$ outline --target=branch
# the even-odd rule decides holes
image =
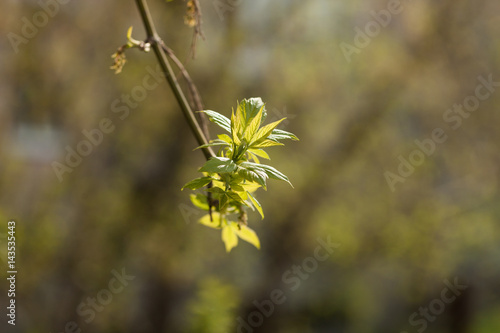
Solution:
[[[192,107],[197,111],[201,111],[204,109],[202,100],[200,95],[196,87],[189,74],[182,63],[170,48],[166,46],[164,42],[160,40],[160,44],[164,51],[170,58],[179,69],[187,84],[190,94],[192,101]],[[204,134],[208,137],[209,135],[206,115],[203,113],[198,113],[198,118],[201,123],[201,126]]]
[[[151,43],[159,63],[185,117],[199,145],[204,145],[208,143],[208,141],[195,117],[195,116],[187,100],[182,91],[170,65],[166,54],[162,47],[162,42],[155,28],[147,5],[146,0],[135,0],[147,33],[147,40]],[[201,148],[206,160],[215,155],[211,148]]]

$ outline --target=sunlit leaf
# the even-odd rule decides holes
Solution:
[[[232,190],[237,191],[245,191],[245,190],[239,182],[234,181],[230,183],[230,186]]]
[[[203,111],[209,118],[213,122],[230,133],[218,135],[216,139],[197,148],[217,146],[222,146],[216,157],[212,157],[198,170],[205,175],[188,183],[185,187],[196,189],[207,185],[212,182],[211,186],[205,189],[218,204],[218,211],[212,214],[212,221],[209,215],[205,215],[200,219],[200,223],[212,228],[222,229],[222,239],[228,252],[238,244],[238,237],[260,249],[260,242],[254,231],[246,226],[247,216],[243,204],[257,211],[264,218],[262,206],[252,193],[260,187],[266,188],[267,178],[285,181],[292,185],[286,176],[271,166],[260,164],[259,157],[269,159],[269,155],[261,148],[283,145],[279,140],[289,139],[299,140],[294,134],[276,128],[285,118],[264,126],[262,125],[267,114],[264,104],[260,98],[251,98],[242,100],[231,113],[230,119],[214,111],[208,110]],[[189,197],[195,206],[206,211],[209,210],[208,197],[199,193]],[[227,221],[225,216],[231,216],[238,215],[239,222]]]
[[[210,215],[208,214],[204,215],[203,217],[199,219],[199,223],[208,227],[216,229],[220,229],[221,227],[220,218],[220,214],[217,212],[212,212],[212,220],[210,219]]]
[[[260,214],[262,218],[263,219],[264,219],[264,215],[263,210],[261,205],[250,192],[247,192],[250,199],[254,206]]]
[[[282,121],[286,119],[287,118],[282,119],[274,122],[264,126],[258,130],[256,134],[253,136],[251,144],[252,146],[252,143],[258,143],[265,140],[272,132]]]
[[[205,110],[201,111],[204,112],[209,118],[209,120],[213,122],[228,132],[231,132],[231,122],[228,118],[221,114],[215,111],[209,110]]]
[[[210,143],[203,145],[200,146],[195,149],[195,150],[197,149],[209,147],[215,146],[226,145],[226,146],[229,145],[226,141],[219,139],[214,139],[216,140],[211,140]]]
[[[132,37],[131,38],[132,34],[133,26],[132,27],[131,25],[127,31],[127,39],[131,39]]]
[[[251,148],[247,151],[250,152],[260,157],[262,157],[266,159],[270,159],[269,155],[263,150],[261,149],[255,149]]]
[[[252,144],[250,147],[253,148],[264,148],[274,146],[283,146],[284,144],[271,140],[267,139],[261,142]]]
[[[203,210],[204,210],[208,211],[209,209],[208,201],[206,196],[200,193],[195,194],[190,194],[190,199],[194,206],[195,206]]]
[[[238,238],[235,231],[236,231],[234,227],[232,227],[230,223],[229,225],[225,225],[222,230],[222,239],[225,245],[226,251],[229,252],[238,244]]]
[[[247,142],[251,142],[253,138],[253,137],[258,130],[260,126],[262,117],[262,113],[260,110],[253,118],[248,125],[245,130],[244,136],[243,137]]]
[[[255,97],[253,98],[245,99],[239,103],[239,107],[241,110],[245,120],[246,125],[260,112],[261,114],[261,122],[265,120],[267,113],[265,107],[265,105],[260,97]]]
[[[206,189],[207,192],[218,194],[224,194],[225,192],[225,190],[224,189],[220,187],[214,187],[216,186],[209,188]]]
[[[261,164],[258,166],[264,170],[269,177],[269,178],[279,180],[285,181],[291,185],[293,189],[293,186],[286,175],[277,170],[273,167],[266,165]]]
[[[252,167],[246,168],[248,167],[245,167],[244,163],[251,163],[249,162],[245,162],[241,164],[240,163],[240,168],[238,170],[238,174],[247,180],[260,184],[265,190],[266,186],[266,181],[268,177],[268,175],[262,170],[256,169]]]
[[[284,174],[272,167],[267,165],[254,163],[250,162],[244,162],[240,164],[240,167],[244,167],[251,170],[263,172],[270,178],[273,179],[285,181],[292,185],[289,180],[287,176],[284,175]]]
[[[225,183],[223,181],[219,180],[214,180],[212,184],[212,188],[219,188],[224,189],[225,187]]]
[[[221,173],[228,173],[232,172],[236,170],[237,166],[231,159],[224,157],[211,157],[204,165],[204,166],[199,169],[200,172]]]
[[[218,134],[218,138],[223,141],[229,143],[227,144],[232,144],[232,140],[228,135],[224,134],[220,134],[219,136]]]
[[[261,187],[261,185],[255,182],[252,182],[248,181],[241,185],[247,192],[254,193],[257,189]]]
[[[245,191],[243,187],[240,187],[243,189],[240,191],[234,191],[241,199],[245,205],[250,206],[248,205],[247,205],[245,201],[248,200],[248,195],[246,191]]]
[[[233,229],[237,236],[243,240],[253,245],[258,249],[260,249],[260,243],[259,239],[254,231],[243,224],[240,224],[240,229],[237,228],[239,227],[232,227],[235,229]]]
[[[229,200],[229,198],[225,192],[226,191],[222,191],[222,192],[219,197],[219,211],[223,211],[223,210],[227,204]]]
[[[235,113],[235,115],[236,125],[242,129],[246,126],[246,119],[244,113],[244,109],[240,107],[241,103],[238,103]]]
[[[290,139],[295,141],[299,141],[299,139],[292,133],[282,130],[276,128],[272,131],[271,135],[268,136],[268,139],[273,140],[277,140]]]
[[[182,189],[187,188],[194,190],[198,189],[207,185],[212,181],[212,178],[210,177],[201,177],[193,180],[184,185]]]
[[[232,200],[238,202],[242,202],[242,200],[235,192],[231,191],[227,191],[225,194]]]
[[[234,115],[234,111],[231,116],[231,137],[234,144],[238,145],[242,142],[241,141],[239,137],[239,133],[241,129],[241,125],[237,119],[235,113]]]
[[[260,161],[257,156],[257,155],[254,154],[250,152],[248,152],[249,156],[249,158],[253,159],[255,163],[260,163]]]

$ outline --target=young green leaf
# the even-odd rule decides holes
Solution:
[[[252,137],[251,145],[259,143],[265,140],[279,124],[280,123],[287,118],[282,119],[274,122],[270,124],[266,125],[259,129],[257,133]]]
[[[210,188],[205,189],[207,190],[206,191],[211,193],[220,194],[220,195],[225,194],[225,190],[224,189],[219,187],[214,186]]]
[[[235,232],[235,228],[230,224],[229,225],[225,225],[222,230],[222,239],[225,244],[226,252],[230,252],[233,247],[237,246],[238,242],[238,238]]]
[[[252,203],[257,210],[260,214],[262,218],[263,219],[264,219],[264,215],[263,210],[261,205],[250,192],[247,192],[248,196],[250,199]]]
[[[190,199],[194,206],[195,206],[203,210],[204,210],[208,211],[209,209],[208,201],[206,196],[200,193],[195,194],[190,194]]]
[[[255,182],[252,182],[247,180],[244,184],[241,185],[246,191],[252,193],[256,191],[257,189],[261,187],[261,185]]]
[[[231,159],[224,157],[211,157],[204,165],[204,166],[199,169],[200,172],[219,173],[230,173],[236,170],[237,166]]]
[[[260,163],[260,161],[258,157],[256,157],[258,156],[252,153],[247,151],[249,156],[248,155],[248,160],[253,159],[255,163]]]
[[[220,134],[219,136],[218,134],[218,138],[231,145],[232,144],[232,140],[228,135],[224,134]]]
[[[209,118],[209,120],[213,122],[228,132],[231,132],[231,121],[226,117],[219,113],[215,111],[209,110],[205,110],[201,111],[204,112]]]
[[[240,183],[241,182],[233,181],[231,183],[230,181],[230,186],[232,190],[237,191],[245,191],[245,190]]]
[[[194,190],[198,189],[207,185],[212,181],[212,178],[210,177],[201,177],[193,180],[184,185],[182,189],[187,188]]]
[[[253,245],[258,249],[260,249],[260,243],[259,239],[254,231],[243,224],[240,224],[240,229],[237,228],[239,227],[233,227],[233,229],[237,236],[243,240]]]
[[[247,151],[258,156],[266,159],[270,159],[269,155],[263,150],[261,149],[257,149],[251,148]]]
[[[232,191],[228,191],[224,194],[226,194],[228,198],[236,202],[244,204],[244,203],[241,197],[236,193]]]
[[[260,126],[262,117],[262,109],[260,110],[250,122],[246,128],[245,131],[243,138],[248,142],[250,142],[255,134],[258,130]]]
[[[262,114],[261,118],[261,122],[265,120],[267,113],[265,109],[265,105],[260,97],[256,97],[258,98],[253,98],[245,99],[239,103],[238,107],[240,108],[245,120],[247,124],[260,112]]]
[[[132,37],[131,38],[133,27],[134,26],[130,26],[128,30],[127,31],[127,39],[131,39]]]
[[[234,191],[234,193],[235,193],[241,198],[242,202],[245,206],[251,207],[252,206],[247,203],[248,197],[248,195],[246,191],[245,191],[242,186],[242,191]]]
[[[226,194],[225,192],[224,192],[220,194],[219,199],[219,211],[223,211],[229,200],[229,198]]]
[[[274,146],[281,146],[285,145],[279,142],[267,139],[266,140],[256,143],[251,144],[250,148],[264,148]]]
[[[299,141],[299,139],[292,133],[282,130],[276,128],[272,131],[271,135],[268,136],[268,139],[273,140],[277,140],[290,139],[295,141]]]
[[[263,122],[267,115],[264,104],[260,98],[250,98],[239,102],[236,109],[232,111],[230,119],[214,111],[208,110],[204,111],[212,122],[226,130],[229,134],[219,134],[218,138],[198,148],[217,146],[222,146],[216,157],[212,157],[198,170],[205,175],[188,183],[185,187],[196,189],[207,185],[211,182],[210,188],[204,189],[210,194],[213,201],[218,202],[218,206],[211,218],[208,214],[199,219],[200,223],[212,228],[222,229],[222,238],[227,252],[237,245],[239,237],[260,249],[260,242],[255,232],[246,226],[247,214],[243,205],[258,211],[262,218],[264,218],[262,206],[252,194],[256,190],[262,186],[266,191],[266,183],[268,178],[286,181],[291,184],[286,176],[271,166],[260,164],[259,157],[269,159],[269,155],[261,148],[282,145],[279,140],[289,139],[299,140],[294,134],[276,128],[284,118],[264,126]],[[209,211],[208,197],[199,193],[189,197],[195,206],[206,211]],[[227,221],[225,215],[238,214],[239,222]]]
[[[293,186],[286,175],[277,170],[273,167],[266,165],[260,164],[260,168],[264,170],[269,177],[270,178],[272,179],[285,181],[290,184],[290,185],[293,189]]]
[[[287,176],[284,175],[284,174],[272,167],[267,165],[254,163],[250,162],[244,162],[240,164],[240,167],[244,167],[248,169],[259,170],[265,173],[269,178],[279,180],[285,181],[287,182],[293,187],[289,180]]]
[[[244,114],[244,110],[241,106],[243,102],[241,102],[237,104],[236,110],[235,112],[233,108],[234,115],[235,113],[235,118],[237,121],[237,125],[241,126],[242,128],[246,126],[246,119]]]
[[[262,186],[265,190],[266,188],[266,181],[268,177],[266,173],[263,171],[258,169],[252,168],[247,168],[242,164],[247,163],[251,163],[249,162],[243,162],[238,170],[238,175],[251,182],[255,182]]]
[[[240,134],[241,126],[237,117],[233,112],[231,116],[231,138],[233,142],[235,145],[239,145],[241,142],[239,135]]]
[[[231,145],[226,142],[226,141],[219,139],[214,139],[216,140],[211,140],[208,144],[202,145],[194,149],[206,148],[207,147],[218,146],[223,145],[228,146]]]
[[[216,229],[220,229],[221,227],[220,218],[220,214],[217,212],[212,212],[212,219],[209,214],[204,215],[203,217],[199,219],[199,223],[208,227]]]

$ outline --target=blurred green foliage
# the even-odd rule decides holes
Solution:
[[[237,296],[237,292],[232,286],[222,283],[216,277],[202,279],[196,297],[188,306],[188,311],[192,313],[188,321],[186,332],[213,333],[222,333],[231,331],[234,325],[235,310],[238,304]]]

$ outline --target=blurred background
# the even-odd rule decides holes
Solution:
[[[266,103],[269,121],[287,117],[279,128],[295,133],[301,141],[270,149],[271,164],[288,176],[296,188],[292,191],[285,182],[270,181],[268,190],[256,193],[267,215],[262,221],[257,213],[249,213],[250,226],[261,236],[261,251],[244,242],[227,255],[219,232],[196,223],[202,214],[191,206],[188,191],[179,191],[184,184],[195,177],[204,160],[167,83],[158,78],[154,54],[130,50],[122,74],[116,75],[109,69],[115,49],[126,42],[127,27],[133,26],[136,40],[146,36],[134,1],[8,1],[0,2],[0,57],[0,231],[2,332],[195,332],[200,333],[239,332],[334,333],[416,332],[495,333],[500,332],[500,156],[498,152],[500,113],[500,2],[492,0],[391,1],[201,0],[205,41],[198,40],[196,57],[185,64],[200,92],[206,108],[228,115],[239,99],[260,96]],[[167,45],[185,62],[189,58],[193,29],[184,24],[187,2],[151,0],[149,4],[158,30]],[[17,318],[15,328],[7,323],[7,220],[16,220]],[[210,126],[212,139],[221,131]],[[95,144],[87,144],[91,132]]]

